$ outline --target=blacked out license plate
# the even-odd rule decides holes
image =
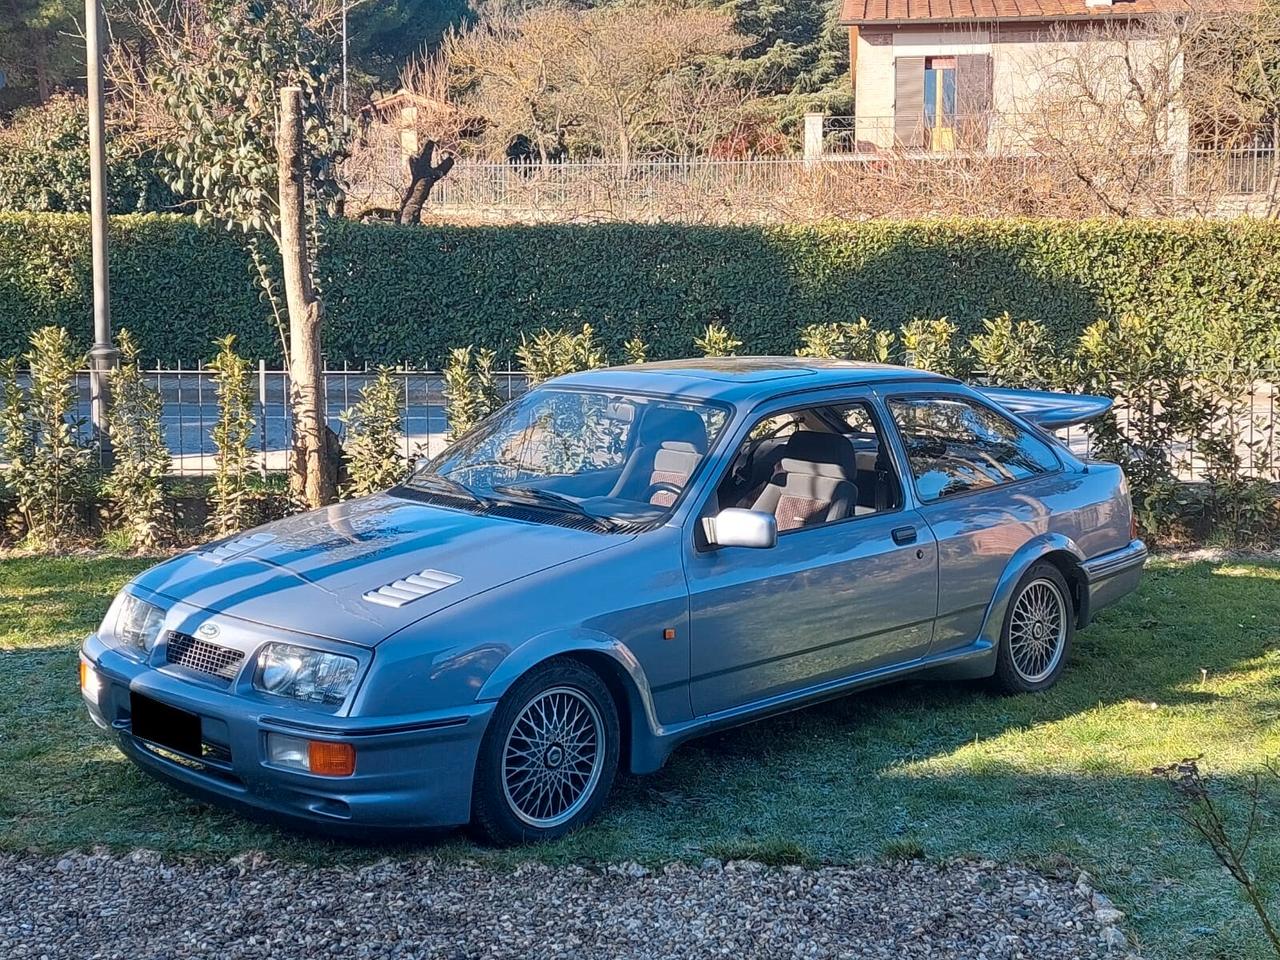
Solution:
[[[200,717],[194,714],[168,705],[136,692],[130,692],[132,733],[136,737],[196,758],[201,756],[202,731]]]

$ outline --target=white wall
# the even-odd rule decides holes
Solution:
[[[990,128],[989,147],[1008,149],[1020,138],[1013,133],[1013,115],[1032,110],[1057,58],[1079,56],[1048,24],[989,29],[919,27],[861,28],[858,35],[855,101],[858,141],[885,149],[893,145],[895,58],[984,54],[992,56],[992,110],[996,117]],[[1107,46],[1122,53],[1124,42],[1091,40],[1091,55],[1105,59]],[[1159,57],[1160,49],[1157,40],[1132,41],[1139,56]],[[1176,141],[1178,120],[1173,117]]]

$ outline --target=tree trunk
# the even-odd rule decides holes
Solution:
[[[34,66],[37,84],[37,94],[40,104],[47,102],[52,95],[52,82],[49,74],[48,55],[51,38],[45,31],[40,31],[35,35]]]
[[[455,160],[451,154],[446,153],[438,164],[433,164],[433,157],[437,142],[428,138],[424,143],[418,156],[409,158],[411,180],[402,200],[398,216],[399,223],[406,225],[419,223],[423,207],[431,190],[438,181],[448,174],[454,164]]]
[[[619,158],[621,162],[621,174],[623,178],[629,177],[631,165],[631,141],[624,117],[618,116],[618,136]]]
[[[288,358],[293,426],[291,487],[295,495],[313,509],[336,500],[337,469],[327,435],[321,344],[322,305],[314,291],[311,279],[303,187],[303,132],[300,88],[282,88],[278,137],[280,245],[289,322]]]

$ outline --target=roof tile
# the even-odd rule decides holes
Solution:
[[[1251,7],[1254,0],[1115,0],[1111,6],[1089,7],[1084,0],[842,0],[841,20],[845,25],[884,22],[918,22],[968,20],[995,21],[1015,19],[1052,20],[1072,18],[1118,16],[1142,16],[1187,12],[1191,10],[1241,10]]]

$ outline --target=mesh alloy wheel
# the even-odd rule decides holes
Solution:
[[[599,781],[603,765],[604,727],[599,710],[586,694],[572,687],[558,686],[540,692],[525,704],[508,731],[502,754],[502,786],[505,799],[512,813],[529,826],[540,829],[554,828],[572,819],[590,800]]]
[[[1048,578],[1038,578],[1030,582],[1022,589],[1014,603],[1008,629],[1009,657],[1018,675],[1028,684],[1039,684],[1053,675],[1063,655],[1068,627],[1068,608],[1066,600],[1057,584]]]

